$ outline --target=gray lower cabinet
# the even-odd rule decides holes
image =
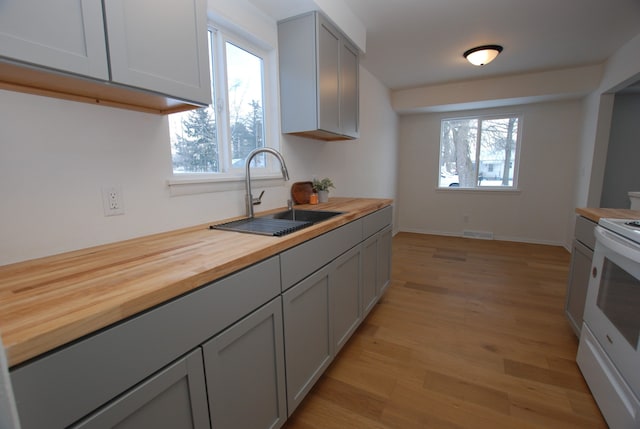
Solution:
[[[307,278],[283,293],[283,307],[287,385],[288,413],[291,415],[354,332],[362,321],[361,300],[361,246],[355,246]]]
[[[71,428],[75,429],[139,429],[143,428],[166,429],[205,429],[210,428],[201,349],[197,349],[188,355],[150,378]]]
[[[389,283],[391,250],[391,208],[387,207],[349,223],[256,264],[24,364],[11,368],[10,376],[23,429],[164,428],[260,429],[281,427],[301,402],[377,301]]]
[[[380,298],[390,285],[391,281],[391,268],[392,246],[392,226],[388,225],[377,234],[378,241],[377,254],[377,287],[378,295]]]
[[[362,311],[363,319],[369,313],[390,284],[391,268],[391,249],[392,229],[390,224],[383,229],[367,239],[362,244]]]
[[[354,332],[389,284],[391,256],[391,230],[392,208],[386,207],[367,216],[282,253],[281,260],[283,310],[288,411],[291,415]]]
[[[377,235],[369,238],[362,243],[362,251],[361,255],[362,267],[362,312],[365,317],[368,314],[377,302],[379,294],[378,287],[377,263],[378,253],[378,238]]]
[[[281,427],[287,418],[285,381],[284,350],[281,297],[278,297],[203,345],[203,350],[212,428],[217,429],[272,429]]]
[[[575,237],[572,248],[572,255],[566,295],[565,308],[565,314],[575,334],[579,337],[582,328],[583,316],[591,270],[593,251],[595,244],[594,230],[596,223],[586,218],[580,216],[576,218]]]
[[[362,320],[361,303],[361,268],[360,263],[361,247],[357,246],[336,259],[332,264],[329,276],[330,296],[332,325],[333,355],[337,354],[355,331]]]
[[[11,368],[10,375],[21,423],[23,429],[61,429],[79,421],[147,380],[159,371],[254,311],[280,295],[280,267],[277,255],[157,307],[18,367]]]
[[[332,326],[330,308],[329,275],[331,267],[327,265],[282,294],[283,303],[284,333],[286,339],[285,348],[288,413],[290,416],[329,365],[332,359],[332,342],[331,338]]]

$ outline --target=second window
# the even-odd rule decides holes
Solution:
[[[521,117],[514,115],[507,115],[497,117],[476,117],[443,119],[441,123],[439,174],[438,187],[443,188],[517,188],[517,178]]]

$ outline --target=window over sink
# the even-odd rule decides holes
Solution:
[[[244,160],[251,150],[265,146],[277,148],[278,139],[273,136],[272,124],[277,123],[277,118],[272,117],[271,113],[278,110],[271,107],[275,101],[269,86],[271,81],[271,57],[274,53],[257,46],[239,36],[218,28],[209,27],[209,45],[213,102],[210,106],[186,112],[181,112],[169,115],[169,122],[173,175],[173,179],[220,180],[231,180],[244,176]],[[262,153],[254,159],[254,166],[258,176],[277,172]]]

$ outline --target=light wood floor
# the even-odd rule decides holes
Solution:
[[[308,396],[285,425],[285,429],[370,428],[428,428],[441,429],[476,428],[607,428],[575,362],[577,340],[564,317],[563,309],[570,254],[560,247],[401,233],[393,239],[393,264],[392,285]]]

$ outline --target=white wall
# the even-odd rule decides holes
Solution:
[[[171,176],[171,160],[167,117],[0,90],[0,240],[0,265],[232,217],[245,214],[243,182],[237,182],[232,190],[171,197],[167,181]],[[397,117],[391,108],[390,95],[377,79],[361,67],[361,139],[330,143],[282,135],[281,148],[291,173],[291,181],[268,188],[259,211],[285,206],[292,182],[310,179],[314,175],[331,177],[337,186],[332,195],[394,198],[396,185]],[[104,217],[100,188],[112,185],[122,185],[125,215]],[[267,31],[268,25],[263,25],[260,31]]]
[[[554,100],[579,98],[588,94],[598,87],[603,71],[603,66],[600,64],[587,66],[498,77],[441,84],[393,91],[392,102],[395,110],[401,113],[432,112],[462,110],[515,105]]]
[[[459,235],[465,230],[493,232],[496,239],[565,245],[568,236],[567,213],[572,211],[573,182],[575,167],[575,156],[580,137],[582,107],[580,101],[558,101],[510,107],[472,111],[422,114],[402,116],[400,122],[399,191],[398,196],[400,230],[428,233]],[[518,186],[520,192],[478,192],[459,190],[437,190],[440,128],[440,120],[446,117],[467,116],[487,113],[523,113],[522,137]],[[468,216],[468,224],[464,220],[464,216]]]
[[[577,207],[599,207],[605,170],[606,157],[614,100],[614,92],[640,78],[640,33],[619,49],[606,61],[603,77],[598,88],[591,93],[585,100],[585,109],[581,140],[578,154],[579,162],[575,177],[576,187],[573,204]]]

